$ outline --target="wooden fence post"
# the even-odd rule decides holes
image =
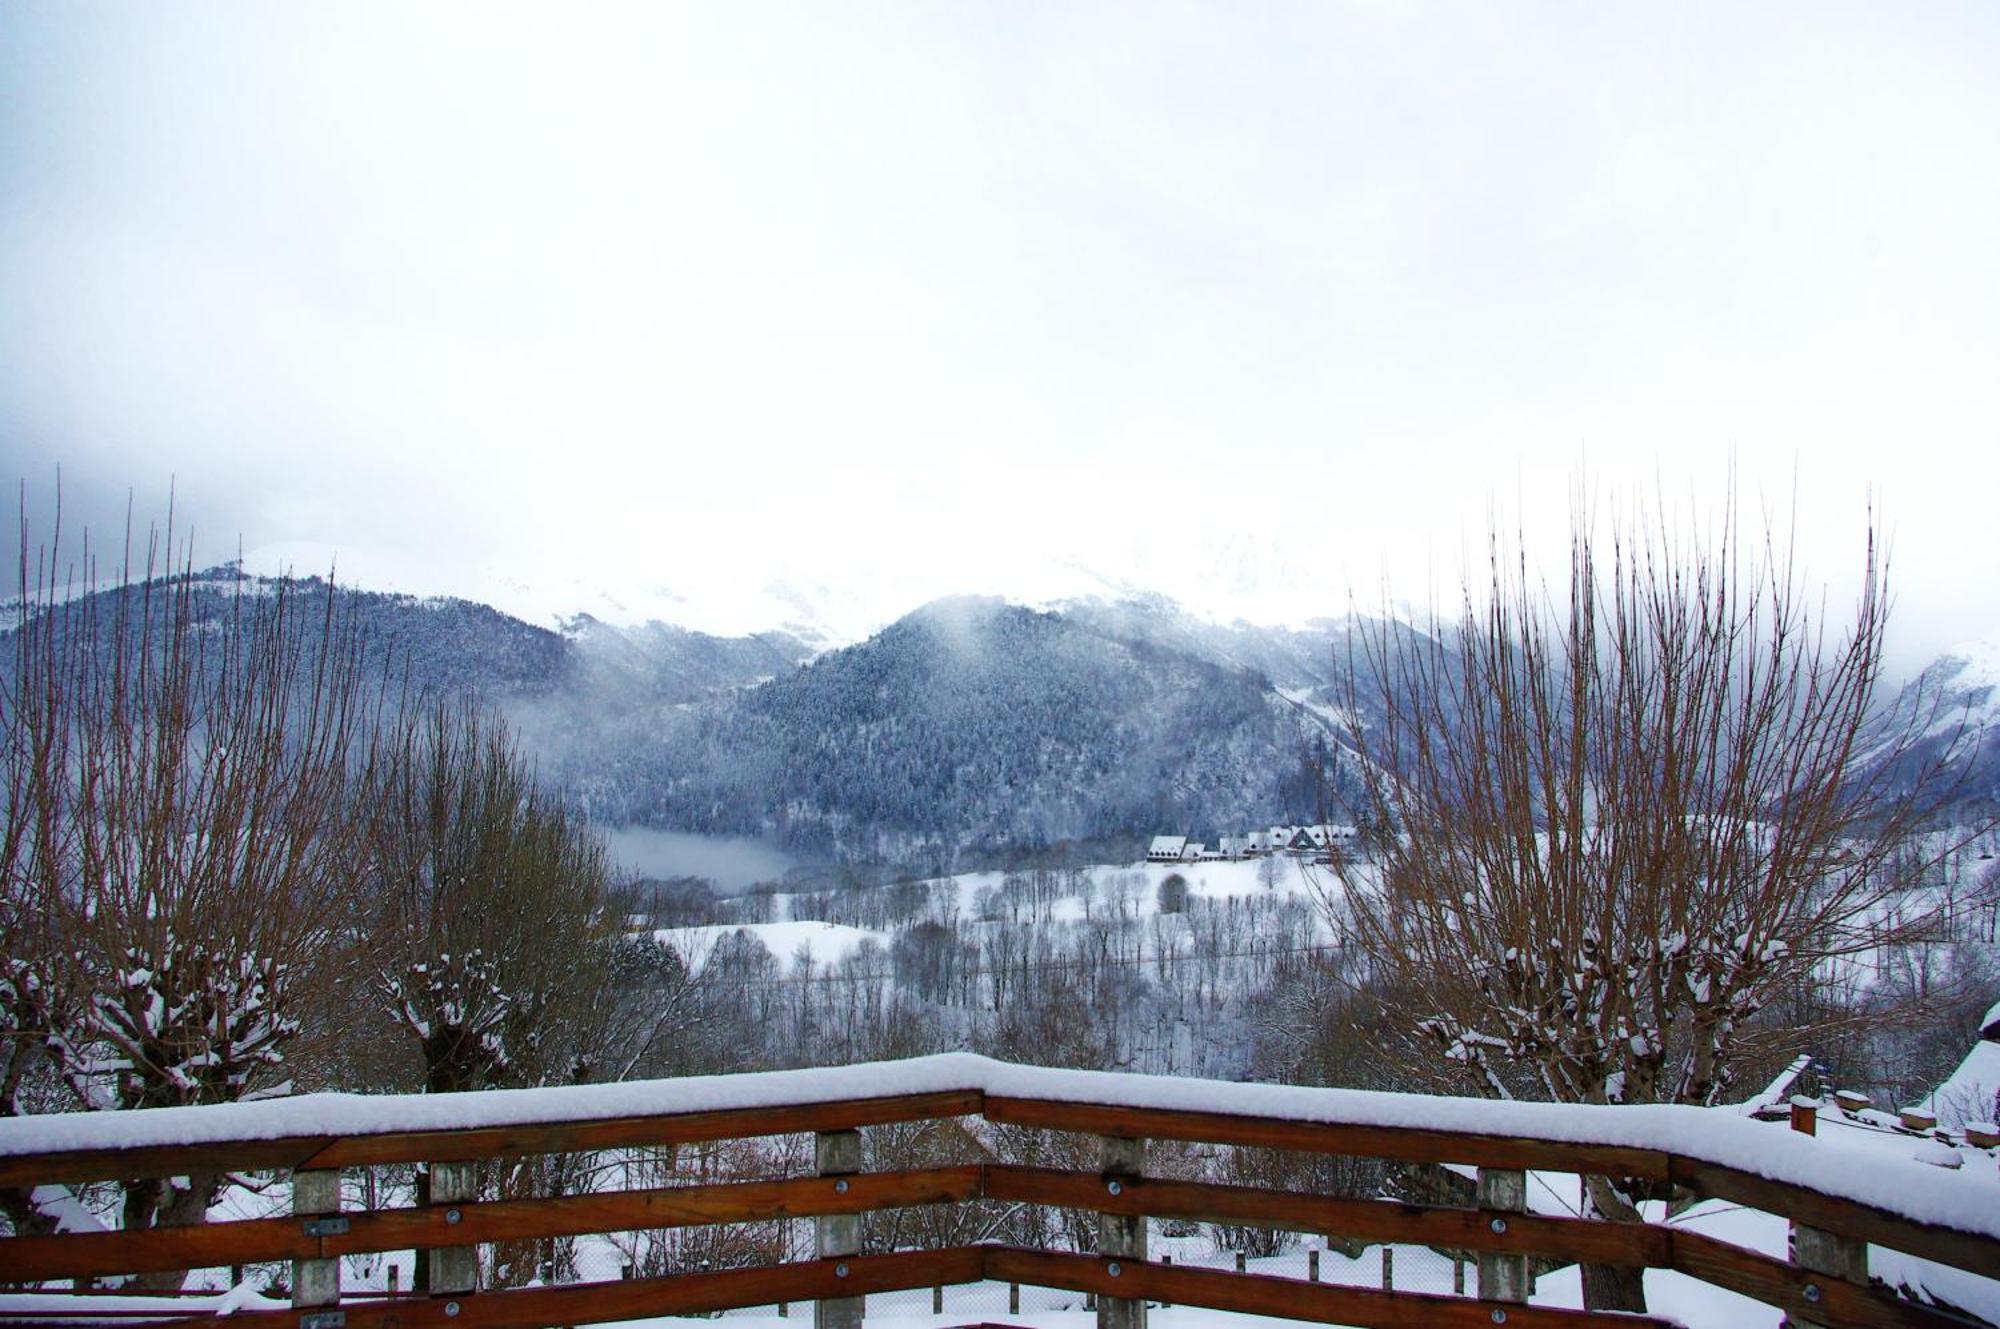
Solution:
[[[816,1142],[816,1169],[819,1176],[838,1178],[860,1172],[863,1159],[862,1138],[856,1129],[817,1133]],[[861,1216],[857,1214],[819,1216],[815,1221],[816,1253],[823,1260],[858,1255],[861,1249]],[[861,1329],[866,1301],[863,1297],[824,1298],[815,1303],[814,1329]],[[836,1271],[844,1271],[847,1265],[838,1262]],[[847,1184],[836,1180],[836,1189]]]
[[[1793,1262],[1802,1269],[1864,1286],[1868,1283],[1868,1255],[1866,1242],[1795,1222],[1792,1226]],[[1800,1329],[1825,1329],[1824,1323],[1809,1317],[1795,1318],[1791,1322]],[[1818,1281],[1808,1281],[1801,1290],[1808,1301],[1817,1302],[1820,1298]]]
[[[341,1324],[338,1308],[340,1301],[340,1259],[336,1257],[294,1260],[292,1272],[292,1306],[307,1313],[299,1320],[304,1329]],[[301,1219],[307,1235],[335,1235],[346,1230],[347,1221],[338,1216],[341,1206],[340,1172],[336,1169],[298,1171],[293,1174],[293,1212]],[[320,1308],[336,1308],[317,1315],[310,1313]]]
[[[430,1278],[428,1291],[433,1298],[454,1297],[475,1292],[478,1284],[479,1250],[475,1244],[432,1249],[429,1260]],[[473,1162],[431,1163],[429,1193],[430,1207],[444,1211],[448,1225],[457,1223],[458,1205],[477,1199],[477,1164]]]
[[[1105,1261],[1106,1272],[1118,1276],[1126,1262],[1144,1262],[1147,1255],[1147,1220],[1143,1215],[1099,1214],[1099,1254]],[[1106,1190],[1111,1194],[1120,1194],[1126,1185],[1145,1175],[1146,1140],[1101,1136],[1101,1158]],[[1097,1329],[1145,1329],[1147,1322],[1147,1304],[1144,1298],[1103,1296],[1097,1299]]]
[[[1526,1172],[1519,1169],[1482,1168],[1477,1171],[1477,1206],[1495,1234],[1505,1232],[1512,1216],[1526,1212]],[[1482,1251],[1477,1257],[1479,1297],[1485,1300],[1512,1303],[1526,1303],[1529,1293],[1528,1262],[1526,1256]]]

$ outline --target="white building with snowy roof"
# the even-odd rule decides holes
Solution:
[[[2000,1002],[1982,1018],[1978,1040],[1951,1074],[1936,1087],[1929,1100],[1940,1124],[1949,1129],[1958,1129],[1970,1124],[1990,1125],[2000,1121]]]

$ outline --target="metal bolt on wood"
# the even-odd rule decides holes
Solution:
[[[325,1221],[310,1216],[338,1214],[341,1206],[340,1174],[338,1170],[301,1170],[293,1174],[293,1211],[303,1217],[306,1233],[314,1235],[316,1223]],[[292,1272],[292,1303],[295,1308],[335,1306],[340,1302],[340,1262],[338,1257],[294,1260]]]
[[[1866,1243],[1805,1224],[1793,1223],[1792,1228],[1793,1260],[1800,1268],[1810,1273],[1826,1275],[1864,1286],[1868,1279],[1868,1252]],[[1819,1281],[1809,1281],[1801,1288],[1801,1295],[1808,1304],[1818,1306],[1824,1297],[1824,1290]],[[1800,1329],[1826,1329],[1822,1322],[1808,1317],[1795,1317],[1793,1322]]]
[[[858,1130],[818,1132],[815,1145],[816,1172],[821,1176],[841,1178],[834,1183],[836,1191],[850,1184],[845,1178],[862,1170],[863,1142]],[[859,1255],[861,1248],[861,1216],[857,1214],[823,1215],[815,1219],[816,1253],[822,1259]],[[865,1297],[822,1298],[815,1303],[814,1329],[861,1329],[865,1308]],[[837,1277],[847,1278],[850,1266],[843,1260],[833,1269]]]
[[[1147,1222],[1145,1216],[1099,1213],[1099,1255],[1110,1258],[1107,1269],[1113,1278],[1121,1275],[1123,1260],[1146,1260]],[[1147,1145],[1144,1139],[1100,1136],[1100,1157],[1108,1194],[1122,1194],[1125,1183],[1143,1176]],[[1097,1297],[1095,1305],[1098,1329],[1146,1329],[1148,1305],[1142,1297]]]
[[[1528,1262],[1524,1255],[1482,1251],[1477,1257],[1478,1277],[1478,1295],[1485,1300],[1525,1304],[1529,1291]],[[1476,1190],[1478,1207],[1484,1210],[1501,1211],[1489,1221],[1495,1233],[1505,1231],[1507,1219],[1501,1215],[1523,1213],[1526,1208],[1526,1174],[1523,1169],[1481,1168],[1477,1171]],[[1505,1312],[1496,1308],[1494,1323],[1504,1322]]]
[[[477,1245],[461,1245],[437,1249],[431,1252],[431,1277],[429,1290],[433,1295],[470,1293],[478,1290],[479,1252]],[[477,1198],[477,1167],[473,1162],[434,1163],[430,1165],[430,1204],[446,1207],[446,1222],[452,1222],[450,1215],[456,1204]]]

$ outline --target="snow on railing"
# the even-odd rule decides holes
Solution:
[[[227,1170],[291,1171],[298,1216],[129,1232],[0,1239],[0,1276],[18,1282],[281,1259],[296,1261],[292,1311],[238,1310],[235,1317],[321,1329],[382,1323],[578,1323],[812,1298],[834,1303],[836,1323],[868,1292],[994,1278],[1090,1292],[1115,1323],[1140,1323],[1145,1299],[1343,1323],[1591,1323],[1595,1317],[1525,1305],[1529,1255],[1636,1268],[1670,1268],[1784,1308],[1798,1324],[1947,1324],[1934,1312],[1866,1284],[1870,1243],[1985,1276],[2000,1270],[2000,1209],[1992,1180],[1789,1132],[1725,1112],[1666,1106],[1583,1107],[1234,1083],[1033,1068],[958,1053],[872,1065],[622,1084],[443,1095],[313,1095],[258,1103],[0,1120],[0,1187]],[[484,1242],[764,1219],[815,1217],[820,1259],[759,1269],[474,1293]],[[1345,1288],[1166,1265],[1145,1259],[1145,1217],[1245,1223],[1476,1252],[1480,1295],[1462,1298]],[[816,1177],[498,1202],[477,1200],[473,1161],[798,1133],[819,1138]],[[1147,1138],[1477,1166],[1479,1208],[1426,1207],[1144,1177]],[[1800,1237],[1792,1264],[1663,1224],[1618,1224],[1525,1214],[1521,1177],[1530,1169],[1638,1177],[1788,1217]],[[860,1256],[859,1213],[985,1198],[1099,1211],[1104,1238],[1095,1257],[988,1245]],[[857,1130],[885,1123],[960,1117],[1102,1137],[1096,1173],[980,1164],[863,1174]],[[413,1303],[340,1301],[340,1256],[415,1248],[439,1251],[431,1298]],[[432,1163],[429,1205],[340,1214],[339,1170]]]

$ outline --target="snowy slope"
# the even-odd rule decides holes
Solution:
[[[1996,1004],[1981,1021],[1982,1036],[1953,1071],[1935,1090],[1930,1101],[1941,1125],[1948,1129],[1961,1129],[1966,1122],[1988,1123],[2000,1122],[2000,1002]]]
[[[1947,778],[1935,786],[1963,800],[1989,802],[2000,797],[2000,630],[1948,650],[1900,690],[1874,727],[1875,752],[1863,761],[1872,764],[1894,746],[1907,744],[1911,750],[1896,768],[1906,779],[1917,780],[1928,763],[1949,760]]]
[[[698,962],[722,938],[742,931],[757,939],[786,970],[792,970],[809,958],[814,966],[833,964],[845,958],[867,940],[886,948],[891,940],[891,933],[813,920],[772,923],[661,929],[654,932],[655,939]]]

